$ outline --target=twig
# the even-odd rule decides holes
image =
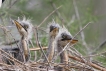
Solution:
[[[21,62],[8,54],[8,53],[1,49],[0,50],[0,51],[4,53],[11,58],[20,64],[25,65],[23,66],[27,66]]]
[[[79,28],[81,31],[82,27],[79,14],[77,5],[75,0],[73,0],[74,9],[75,9],[76,16],[79,22]],[[85,40],[84,32],[83,31],[79,34],[81,34],[81,37],[83,44],[87,50],[87,53],[90,54],[89,50],[90,50],[87,45],[86,41]]]
[[[71,54],[73,54],[77,57],[78,57],[84,61],[85,63],[89,62],[78,52],[75,48],[72,48],[67,50],[71,52]]]
[[[11,4],[11,2],[10,2],[9,10],[15,3],[18,2],[19,0],[16,0]],[[11,0],[10,0],[11,1]]]
[[[99,50],[104,48],[102,47],[106,44],[106,40],[104,40],[93,52],[90,54],[94,54]]]
[[[99,56],[106,53],[106,51],[99,53],[87,56],[84,57],[92,57]]]
[[[37,51],[41,49],[37,47],[38,48],[30,48],[30,51]],[[42,47],[43,50],[45,50],[49,47]]]
[[[19,63],[19,64],[24,66],[26,70],[27,66],[29,68],[34,68],[32,67],[31,67],[27,65],[26,65],[13,57],[3,50],[1,48],[0,51],[7,55],[8,57],[6,57],[12,61],[15,61]],[[42,70],[42,69],[34,67],[36,69]],[[9,56],[11,58],[8,58]],[[45,70],[44,69],[44,71],[45,71]]]
[[[38,28],[35,28],[36,32],[37,40],[38,45],[40,48],[47,61],[49,66],[50,66],[51,69],[51,66],[47,57],[44,51],[43,50],[43,49],[40,43],[39,42],[38,34],[37,29]]]
[[[106,68],[101,67],[91,62],[88,62],[89,65],[97,69],[102,71],[106,71]],[[77,57],[76,57],[69,55],[67,56],[72,59],[80,62],[85,63],[83,60]]]
[[[61,16],[58,10],[57,11],[56,9],[56,5],[52,2],[54,1],[50,0],[52,1],[50,2],[52,6],[54,9],[55,10],[56,10],[56,13],[61,21],[62,21],[62,27],[64,23],[65,25],[65,22],[63,18]]]
[[[7,29],[2,25],[0,25],[0,29],[1,27],[4,31],[5,29],[5,33],[6,32],[9,30]],[[12,37],[14,41],[16,41],[12,34],[11,33],[10,31],[9,33]],[[19,46],[16,42],[16,44],[19,49]]]
[[[37,54],[35,50],[34,52],[34,58],[35,62],[37,58]],[[32,48],[34,48],[34,46],[31,40],[29,40],[30,45],[31,43]],[[30,51],[30,48],[29,49]]]
[[[60,6],[53,11],[45,18],[44,19],[37,27],[38,28],[49,18],[52,14],[60,8],[63,6]]]

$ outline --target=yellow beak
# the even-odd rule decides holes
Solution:
[[[24,28],[18,21],[14,20],[14,24],[15,24],[20,34],[20,35],[25,36],[27,36],[27,32]]]
[[[79,41],[75,39],[72,39],[71,42],[73,44],[77,43]]]
[[[14,23],[19,31],[20,30],[23,28],[19,22],[15,20],[14,19]]]

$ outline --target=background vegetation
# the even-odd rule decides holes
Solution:
[[[0,9],[0,24],[5,26],[8,28],[9,32],[11,31],[14,38],[19,39],[19,35],[17,31],[15,26],[11,23],[10,19],[17,19],[17,17],[21,17],[25,16],[30,19],[35,27],[39,25],[47,16],[49,16],[49,18],[40,26],[39,35],[40,41],[42,45],[43,46],[47,46],[48,41],[47,37],[47,33],[45,32],[47,28],[48,23],[52,21],[52,19],[53,19],[61,25],[65,25],[69,31],[70,31],[73,36],[87,24],[87,23],[92,22],[92,23],[85,28],[82,33],[81,33],[76,37],[79,41],[75,46],[75,48],[85,56],[93,55],[94,54],[98,54],[97,56],[93,56],[92,59],[99,60],[105,67],[106,65],[106,55],[105,51],[106,51],[105,45],[106,41],[106,22],[106,8],[105,10],[106,5],[106,1],[104,0],[5,0],[5,1]],[[0,38],[1,44],[5,42],[9,42],[10,40],[9,41],[5,35],[4,37],[5,33],[1,28],[0,31]],[[60,8],[50,16],[49,15],[52,12],[56,9],[58,8],[59,6]],[[34,46],[36,46],[36,42],[32,42],[34,43]],[[11,36],[10,39],[12,38]],[[45,30],[43,31],[41,30]],[[32,40],[34,40],[33,38]]]

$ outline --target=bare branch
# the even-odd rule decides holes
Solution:
[[[54,9],[55,10],[56,10],[56,14],[57,14],[62,23],[62,27],[64,23],[65,25],[65,21],[61,16],[58,10],[57,11],[56,9],[56,5],[52,2],[54,1],[50,0],[52,1],[50,2],[52,6]]]
[[[35,28],[36,32],[37,40],[38,45],[40,48],[47,61],[51,69],[51,66],[47,57],[44,51],[43,50],[43,49],[40,43],[39,42],[38,34],[37,29],[38,28]]]
[[[101,67],[91,62],[88,62],[88,66],[89,65],[97,69],[102,71],[106,71],[106,68]],[[83,60],[77,57],[76,57],[69,55],[68,56],[68,57],[75,60],[80,62],[85,63]]]
[[[38,48],[30,48],[31,51],[37,51],[41,49],[37,47]],[[49,47],[42,47],[43,50],[45,50]]]
[[[38,28],[49,18],[52,14],[60,8],[63,6],[60,6],[53,11],[45,18],[44,19],[37,27]]]
[[[76,0],[73,0],[74,9],[75,9],[76,16],[79,22],[79,28],[81,31],[82,27],[80,19],[80,16],[78,10],[77,3],[76,5]],[[83,31],[80,33],[83,44],[87,50],[87,53],[90,54],[89,51],[91,49],[89,49],[85,40],[85,36]]]

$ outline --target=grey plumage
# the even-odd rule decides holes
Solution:
[[[76,43],[78,40],[75,39],[71,39],[73,38],[72,35],[70,34],[70,32],[68,32],[68,30],[66,28],[62,28],[59,31],[58,35],[57,35],[57,37],[56,37],[56,46],[58,50],[58,52],[61,52],[65,46],[70,42],[70,46],[71,44],[74,44],[74,41]],[[65,50],[60,54],[60,63],[68,64],[68,54],[67,54],[67,51]],[[59,71],[67,71],[64,68],[62,68],[60,66]],[[71,41],[71,42],[70,41]]]
[[[12,20],[12,21],[16,26],[20,34],[21,38],[18,44],[18,47],[16,47],[16,46],[11,48],[10,46],[4,47],[6,48],[3,47],[2,49],[7,52],[10,53],[13,57],[22,62],[27,62],[30,58],[29,44],[28,42],[32,37],[32,27],[33,27],[29,19],[28,21],[25,17],[23,20],[18,19],[16,22],[16,20]],[[5,61],[5,63],[10,64],[12,63],[13,64],[15,63],[11,61],[4,57],[3,56],[3,61]]]
[[[49,61],[50,62],[51,62],[54,55],[55,45],[54,47],[55,43],[55,38],[57,35],[59,31],[60,26],[59,26],[58,22],[57,24],[54,20],[50,23],[49,22],[48,30],[49,36],[48,37],[49,39],[47,53],[47,57]],[[46,60],[47,59],[43,60],[46,61]]]

